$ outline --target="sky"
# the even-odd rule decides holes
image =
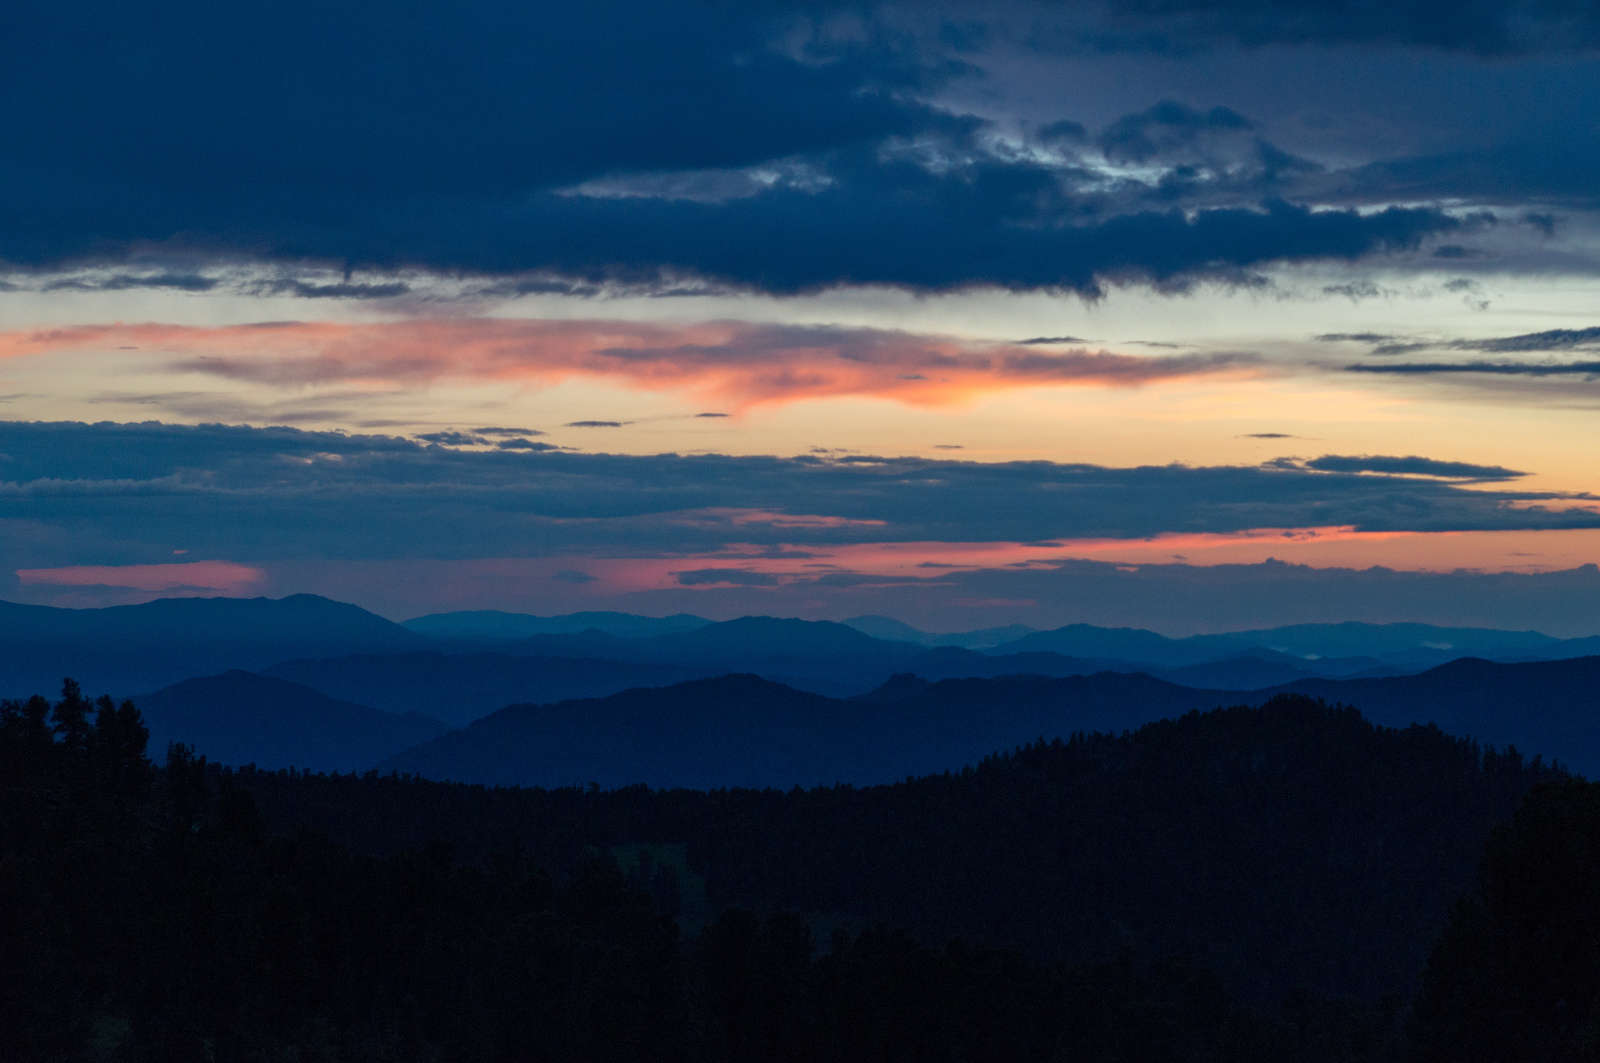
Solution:
[[[1159,0],[872,3],[692,0],[342,5],[20,0],[0,48],[0,598],[84,608],[176,595],[329,594],[397,619],[448,609],[897,617],[929,630],[1093,622],[1184,634],[1307,621],[1415,621],[1600,634],[1600,17],[1588,4],[1345,0]]]

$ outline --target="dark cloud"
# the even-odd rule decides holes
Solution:
[[[321,299],[355,299],[359,300],[395,298],[409,293],[411,289],[407,283],[395,282],[373,284],[344,282],[322,284],[293,280],[281,280],[255,286],[255,294],[285,294],[300,298]]]
[[[566,583],[577,585],[582,585],[597,582],[599,578],[579,570],[568,569],[556,573],[550,578]]]
[[[1568,350],[1600,343],[1600,327],[1588,327],[1581,329],[1557,329],[1506,337],[1469,341],[1457,341],[1448,345],[1451,349],[1472,350],[1496,353],[1542,352]]]
[[[1171,100],[1161,102],[1145,111],[1124,117],[1106,128],[1097,139],[1097,144],[1109,159],[1118,162],[1144,163],[1156,158],[1191,153],[1207,140],[1219,133],[1230,134],[1249,131],[1253,125],[1241,115],[1225,106],[1201,112]]]
[[[115,291],[145,289],[173,289],[182,291],[201,292],[210,291],[218,285],[217,280],[196,273],[162,273],[150,275],[117,274],[98,278],[66,278],[48,282],[43,286],[43,290]]]
[[[794,292],[854,283],[936,291],[982,285],[1098,293],[1109,282],[1179,287],[1198,276],[1245,284],[1252,268],[1272,262],[1359,257],[1409,248],[1462,227],[1450,214],[1424,206],[1357,213],[1305,184],[1332,180],[1315,165],[1268,143],[1240,112],[1165,101],[1090,133],[1070,120],[1044,124],[1033,139],[1058,153],[1021,152],[999,135],[1003,125],[918,102],[975,67],[890,28],[869,8],[679,0],[510,5],[488,0],[395,9],[366,0],[329,10],[297,0],[265,10],[174,0],[148,19],[133,19],[109,0],[14,4],[0,51],[0,83],[10,104],[0,116],[0,257],[38,270],[154,253],[341,266],[343,282],[272,281],[261,291],[310,298],[383,299],[415,294],[404,281],[352,280],[350,270],[496,274],[508,292],[596,293],[614,285],[683,294],[723,288]],[[1361,202],[1410,178],[1372,171],[1347,182]],[[1106,173],[1105,158],[1155,171],[1155,181]],[[827,29],[848,13],[850,33]],[[966,30],[963,50],[985,39]]]
[[[1399,343],[1381,343],[1373,348],[1372,355],[1391,356],[1429,350],[1452,350],[1503,354],[1544,353],[1590,349],[1600,344],[1600,326],[1580,329],[1559,329],[1488,339],[1423,341]],[[1461,372],[1537,376],[1588,374],[1595,372],[1594,363],[1529,363],[1476,361],[1471,362],[1397,364],[1384,366],[1356,365],[1347,367],[1350,371],[1407,374]],[[1475,291],[1475,283],[1469,281],[1456,286],[1455,290]],[[1372,341],[1393,338],[1371,334]],[[1341,338],[1366,339],[1362,333]]]
[[[1183,51],[1218,43],[1400,44],[1496,55],[1597,43],[1595,12],[1570,0],[1444,4],[1442,0],[1070,0],[1028,7],[1028,32],[1006,30],[1007,11],[823,3],[607,0],[578,5],[469,0],[458,6],[282,3],[265,9],[173,0],[138,18],[110,0],[20,1],[8,7],[0,77],[9,104],[0,120],[0,258],[35,270],[75,269],[70,285],[111,284],[81,277],[83,263],[265,260],[346,270],[344,281],[272,280],[260,292],[313,298],[382,299],[417,295],[409,283],[348,270],[489,275],[478,292],[595,294],[630,284],[668,295],[729,288],[792,292],[844,284],[884,284],[929,291],[980,285],[1096,292],[1110,282],[1177,286],[1194,276],[1244,283],[1260,264],[1412,249],[1464,226],[1427,203],[1492,202],[1517,224],[1553,233],[1557,206],[1592,207],[1600,147],[1584,133],[1588,102],[1496,100],[1493,131],[1458,135],[1407,127],[1374,162],[1335,174],[1271,141],[1246,110],[1268,87],[1229,88],[1230,100],[1162,101],[1093,129],[1070,116],[1013,126],[928,104],[962,77],[975,86],[1011,45],[1065,35],[1077,49]],[[217,283],[198,274],[127,272],[121,284],[178,287]],[[1342,208],[1397,202],[1411,209],[1357,214]],[[1470,248],[1453,237],[1433,254],[1464,255]]]
[[[740,166],[919,127],[921,108],[896,103],[888,91],[928,85],[938,74],[880,33],[845,43],[808,34],[782,50],[783,34],[806,28],[780,5],[723,5],[693,0],[599,0],[579,6],[470,0],[449,8],[360,0],[334,8],[293,0],[268,9],[219,7],[196,0],[174,0],[146,18],[131,18],[110,0],[22,1],[10,7],[4,51],[11,158],[36,158],[70,180],[114,168],[134,187],[203,190],[233,185],[274,199],[312,192],[341,201],[354,191],[482,196],[567,184],[616,169],[665,170]],[[310,209],[307,223],[331,221]]]
[[[768,457],[585,454],[554,450],[464,450],[390,437],[247,427],[0,422],[0,528],[0,561],[17,567],[150,562],[170,557],[171,543],[182,542],[196,556],[257,562],[312,557],[330,559],[535,557],[580,554],[707,553],[737,543],[794,548],[873,542],[1022,542],[1343,525],[1376,531],[1600,527],[1600,516],[1541,492],[1461,487],[1435,478],[1298,467],[1120,467],[839,455]]]
[[[646,200],[572,201],[551,216],[545,231],[556,269],[581,276],[647,282],[666,267],[735,284],[754,284],[774,292],[798,292],[836,284],[893,285],[922,291],[988,285],[1014,289],[1047,288],[1098,294],[1106,281],[1165,282],[1188,276],[1236,276],[1240,270],[1271,262],[1319,258],[1354,260],[1370,254],[1415,247],[1428,237],[1460,228],[1458,220],[1436,209],[1391,207],[1375,213],[1311,209],[1279,200],[1252,207],[1140,210],[1084,224],[1067,223],[1073,204],[1061,201],[1055,176],[1042,169],[995,165],[982,172],[954,177],[923,172],[909,165],[892,174],[860,174],[875,180],[814,193],[777,192],[725,204],[667,203]]]
[[[563,427],[592,428],[620,428],[632,422],[626,422],[595,420],[584,420],[582,421],[568,422]]]
[[[1274,181],[1219,181],[1188,169],[1179,184],[1152,189],[1131,181],[1106,191],[1102,174],[1076,178],[1040,163],[976,154],[957,141],[950,150],[971,158],[952,170],[863,150],[830,156],[830,184],[812,189],[779,188],[724,202],[538,193],[506,202],[476,200],[430,211],[346,210],[331,224],[306,230],[293,215],[268,216],[255,209],[219,204],[212,218],[189,216],[195,205],[142,221],[141,206],[101,218],[69,213],[62,226],[94,226],[75,237],[81,247],[31,248],[17,242],[40,230],[21,223],[31,195],[21,190],[0,200],[0,223],[16,210],[15,225],[0,225],[0,255],[22,260],[59,258],[173,231],[230,233],[251,224],[250,251],[274,258],[350,260],[381,269],[422,268],[503,273],[544,270],[596,291],[607,285],[670,290],[687,276],[715,285],[790,293],[843,284],[892,285],[918,291],[984,285],[1098,293],[1106,281],[1166,283],[1189,276],[1244,280],[1240,271],[1275,261],[1349,259],[1416,247],[1428,237],[1456,232],[1462,223],[1437,208],[1393,207],[1376,212],[1318,209],[1273,198]],[[360,295],[355,286],[333,285],[327,294]],[[231,238],[217,237],[212,250],[229,251]],[[1208,196],[1237,204],[1206,206]],[[391,296],[380,284],[365,295]]]
[[[1443,152],[1416,152],[1396,158],[1386,158],[1330,176],[1323,194],[1343,202],[1435,201],[1447,198],[1502,207],[1565,205],[1578,209],[1593,209],[1596,198],[1595,171],[1600,165],[1600,145],[1576,126],[1578,115],[1558,116],[1531,112],[1501,139]],[[1538,229],[1543,236],[1553,235],[1554,217],[1544,208],[1508,216]]]
[[[1458,373],[1538,377],[1567,376],[1593,376],[1600,373],[1600,361],[1531,364],[1525,363],[1475,361],[1470,362],[1397,363],[1379,364],[1359,363],[1345,367],[1347,371],[1356,372],[1401,375],[1420,375]]]
[[[1313,337],[1320,342],[1346,342],[1381,343],[1393,339],[1393,335],[1368,332],[1360,332],[1356,333],[1331,333],[1323,334]]]
[[[1206,43],[1321,45],[1372,44],[1411,46],[1489,56],[1590,49],[1600,43],[1600,19],[1591,5],[1580,0],[1401,0],[1391,3],[1380,0],[1233,0],[1111,0],[1104,9],[1110,17],[1101,25],[1090,24],[1080,35],[1085,42],[1106,49],[1143,49],[1182,54]]]
[[[729,417],[729,414],[718,412],[704,412],[693,415],[697,418],[725,418]]]
[[[363,0],[333,8],[294,0],[268,10],[176,0],[137,18],[112,0],[22,1],[9,7],[0,54],[0,84],[10,102],[0,120],[6,152],[0,174],[6,236],[0,254],[23,263],[106,253],[119,244],[166,241],[282,257],[439,261],[438,234],[465,222],[464,241],[481,242],[531,195],[613,174],[738,168],[947,125],[943,114],[906,98],[907,91],[937,86],[949,64],[908,52],[892,35],[872,28],[848,38],[809,31],[805,12],[779,5],[731,5],[712,0],[600,0],[580,5],[469,0],[463,5],[392,5]],[[539,229],[532,217],[501,237],[501,255]],[[380,296],[352,284],[296,293],[345,297]]]
[[[1321,471],[1351,473],[1365,472],[1392,475],[1418,475],[1451,479],[1463,479],[1495,481],[1516,479],[1529,474],[1499,466],[1487,466],[1461,462],[1443,461],[1416,456],[1346,456],[1326,455],[1304,463],[1305,467]]]
[[[1280,439],[1297,438],[1289,434],[1276,432],[1265,432],[1261,433],[1249,433],[1244,438],[1265,439]]]
[[[1383,294],[1381,289],[1374,283],[1370,281],[1359,281],[1341,284],[1327,285],[1321,289],[1324,294],[1349,298],[1353,302],[1358,302],[1362,299],[1369,298],[1375,298]]]
[[[542,442],[534,441],[523,438],[514,438],[497,441],[494,445],[499,450],[548,451],[563,449],[558,446]]]
[[[696,586],[710,584],[727,584],[751,587],[775,587],[779,585],[779,579],[770,573],[731,568],[705,568],[673,573],[680,586]]]
[[[1057,336],[1055,337],[1037,337],[1016,341],[1018,345],[1045,345],[1068,344],[1079,344],[1092,342],[1075,336]]]
[[[442,431],[437,432],[417,434],[416,438],[431,443],[448,446],[460,446],[487,445],[490,441],[481,434],[466,433],[457,431]]]
[[[1522,214],[1521,220],[1525,223],[1539,229],[1544,236],[1549,238],[1554,236],[1558,220],[1557,216],[1549,212],[1527,211]]]
[[[507,427],[481,427],[473,430],[480,435],[502,437],[531,437],[544,436],[545,432],[534,429]]]

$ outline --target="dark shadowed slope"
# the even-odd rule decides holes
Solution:
[[[1179,685],[1209,689],[1255,690],[1328,674],[1315,666],[1324,662],[1298,662],[1270,651],[1179,668],[1163,669],[1133,661],[1110,658],[1077,658],[1051,652],[1033,652],[993,655],[955,647],[936,647],[903,663],[903,669],[927,679],[986,677],[1026,674],[1062,677],[1094,674],[1104,671],[1131,673],[1143,672]],[[1364,668],[1382,672],[1395,673],[1371,659],[1359,662]],[[1333,662],[1337,668],[1351,664],[1350,658]]]
[[[1334,681],[1321,679],[1302,680],[1273,690],[1308,694],[1355,705],[1374,722],[1395,726],[1416,722],[1432,722],[1449,732],[1499,746],[1514,744],[1525,752],[1557,756],[1569,768],[1589,776],[1600,775],[1600,656],[1521,663],[1500,663],[1467,657],[1415,675]]]
[[[731,675],[655,689],[633,689],[607,697],[545,705],[514,705],[385,761],[379,771],[396,770],[432,778],[503,784],[557,786],[597,784],[609,788],[645,781],[661,787],[713,788],[725,786],[822,785],[859,778],[843,773],[852,757],[870,755],[869,751],[852,749],[851,704],[796,690],[749,675]]]
[[[1186,956],[1220,970],[1235,988],[1272,1007],[1294,988],[1373,1001],[1386,992],[1406,996],[1454,902],[1469,887],[1485,838],[1550,767],[1484,751],[1433,728],[1377,729],[1355,713],[1290,696],[1262,708],[1188,714],[1125,734],[1040,743],[963,770],[880,787],[688,791],[487,788],[430,783],[392,776],[339,778],[246,772],[238,780],[257,795],[269,821],[286,830],[304,823],[378,854],[443,838],[475,860],[515,848],[555,866],[626,843],[685,843],[714,903],[826,913],[829,923],[909,929],[926,939],[1002,942],[1049,961]],[[992,682],[937,684],[953,701]],[[894,683],[905,696],[933,689],[923,680]],[[1339,1058],[1285,1053],[1284,1061]]]
[[[524,640],[507,650],[543,653],[546,647],[595,646],[616,659],[726,662],[751,659],[784,660],[846,659],[868,661],[905,658],[921,651],[920,646],[874,638],[847,626],[833,622],[750,616],[687,630],[641,638],[620,638],[597,630],[571,635],[541,635]]]
[[[417,633],[440,638],[499,641],[524,638],[541,634],[576,634],[591,630],[621,638],[639,638],[694,629],[708,625],[713,622],[687,613],[658,618],[611,611],[589,611],[548,617],[492,610],[470,610],[426,615],[403,621],[402,626]]]
[[[179,598],[100,609],[59,609],[0,601],[0,696],[27,696],[38,690],[58,690],[64,676],[75,676],[86,689],[124,695],[155,689],[191,676],[212,674],[232,668],[255,669],[289,658],[355,653],[403,652],[429,644],[427,639],[356,606],[302,593],[281,599]]]
[[[768,617],[745,617],[692,630],[644,638],[619,638],[600,631],[535,636],[499,647],[505,652],[537,656],[690,664],[722,672],[748,672],[801,689],[833,696],[850,696],[872,688],[924,650],[921,646],[873,638],[840,623]]]
[[[957,632],[938,633],[923,631],[896,619],[877,615],[865,615],[846,619],[843,623],[872,637],[892,641],[910,642],[928,646],[956,646],[972,649],[989,648],[1018,639],[1037,630],[1024,624],[1016,623],[1004,626]]]
[[[1258,642],[1246,639],[1230,640],[1230,636],[1212,636],[1205,643],[1195,639],[1172,639],[1144,629],[1122,628],[1112,629],[1083,624],[1073,624],[1047,631],[1036,632],[996,647],[992,652],[1002,654],[1052,652],[1074,657],[1107,658],[1138,662],[1157,667],[1180,667],[1244,653],[1259,646]]]
[[[1322,676],[1314,667],[1296,665],[1284,661],[1253,656],[1242,656],[1176,668],[1152,670],[1152,674],[1171,682],[1200,688],[1254,690]],[[1370,667],[1375,670],[1390,671],[1375,661],[1370,661]]]
[[[151,733],[151,748],[163,752],[170,741],[188,744],[210,759],[232,765],[255,764],[264,768],[294,767],[318,771],[353,771],[366,769],[383,758],[442,732],[447,725],[418,713],[397,714],[327,697],[316,690],[280,679],[235,670],[219,675],[190,679],[136,699]]]
[[[1158,717],[1223,704],[1229,696],[1175,686],[1146,676],[1104,673],[1090,677],[963,680],[890,688],[877,697],[841,700],[803,692],[750,675],[732,675],[659,689],[631,690],[605,698],[546,705],[515,705],[388,760],[379,767],[438,779],[551,787],[595,782],[607,788],[644,782],[657,787],[714,788],[878,783],[971,763],[996,750],[1011,748],[1042,735],[1064,735],[1081,730],[1120,730]]]
[[[459,727],[513,703],[541,703],[606,696],[633,687],[664,686],[716,673],[704,667],[663,663],[517,656],[502,653],[444,654],[432,650],[390,655],[364,655],[287,661],[262,670],[264,674],[306,685],[332,697],[372,705],[391,712],[420,711]]]

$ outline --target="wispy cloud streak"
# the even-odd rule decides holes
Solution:
[[[281,387],[356,383],[419,386],[450,379],[526,381],[549,384],[572,378],[604,378],[645,390],[680,391],[739,409],[812,398],[867,394],[922,406],[949,405],[985,393],[1037,385],[1129,387],[1194,376],[1259,372],[1259,361],[1247,354],[1130,355],[1081,347],[1045,353],[1029,346],[880,329],[756,324],[725,320],[686,326],[608,321],[512,320],[475,318],[422,320],[366,325],[291,322],[207,328],[159,324],[103,325],[0,334],[0,357],[133,348],[171,355],[173,369]]]

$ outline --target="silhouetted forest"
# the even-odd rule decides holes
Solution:
[[[1509,824],[1497,829],[1483,856],[1477,893],[1461,899],[1430,960],[1411,1024],[1417,1063],[1474,1063],[1524,1059],[1552,1063],[1573,1063],[1600,1057],[1600,784],[1569,780],[1537,786]]]
[[[1409,994],[1456,897],[1470,889],[1482,845],[1534,784],[1560,774],[1549,765],[1483,749],[1431,727],[1377,728],[1354,711],[1290,695],[1262,707],[1191,713],[1119,736],[1087,735],[1035,743],[964,770],[870,788],[687,791],[482,788],[393,777],[240,771],[237,784],[252,791],[276,831],[308,823],[365,852],[389,853],[448,838],[469,861],[517,844],[549,867],[571,866],[585,851],[641,843],[682,843],[716,904],[804,911],[820,924],[866,927],[884,923],[934,943],[958,936],[1013,946],[1038,961],[1097,962],[1125,953],[1151,958],[1181,953],[1222,973],[1234,993],[1269,1003],[1296,989],[1367,1000]]]
[[[1298,699],[1171,720],[1126,736],[1039,743],[965,771],[866,790],[695,793],[498,791],[390,778],[223,771],[174,746],[159,770],[145,755],[147,733],[134,705],[87,701],[70,681],[60,700],[0,704],[0,1059],[209,1060],[1373,1060],[1399,1057],[1402,999],[1337,1001],[1305,979],[1273,1001],[1257,1000],[1291,968],[1264,955],[1317,949],[1308,962],[1354,967],[1422,932],[1428,898],[1437,898],[1429,940],[1472,879],[1452,875],[1531,786],[1558,773],[1427,730],[1383,731],[1349,711]],[[1549,983],[1592,1010],[1598,800],[1584,783],[1543,785],[1484,858],[1484,900],[1464,902],[1434,958],[1413,1025],[1421,1050],[1467,1036],[1483,1001],[1515,1009],[1522,962],[1539,966],[1570,937],[1573,962]],[[1542,944],[1501,963],[1503,925],[1543,919]],[[687,865],[652,864],[641,842],[687,843]],[[713,911],[685,910],[703,872]],[[1549,868],[1577,873],[1573,889],[1541,885]]]

